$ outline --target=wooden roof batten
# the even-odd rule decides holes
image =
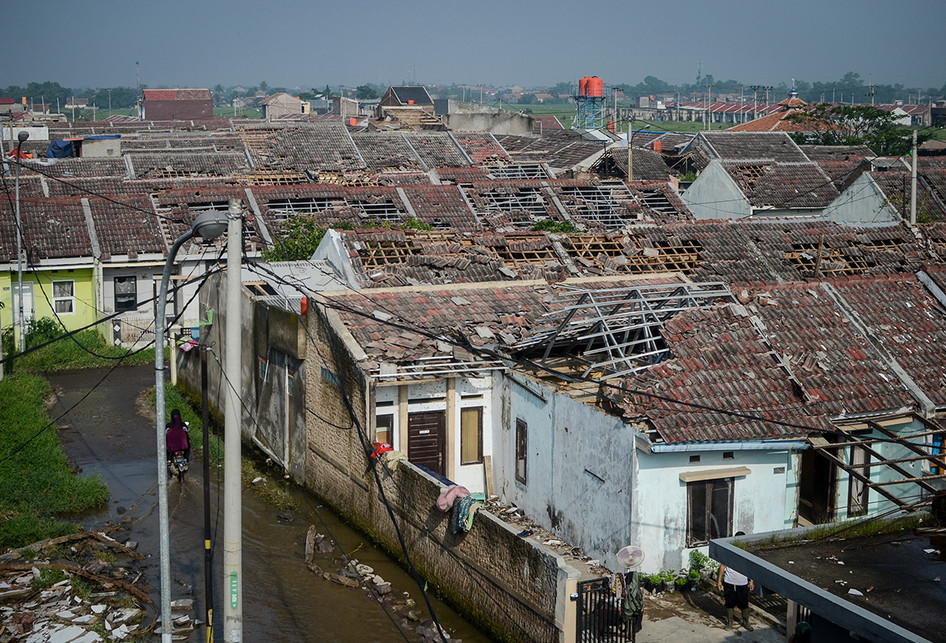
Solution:
[[[930,505],[933,499],[942,490],[931,482],[946,479],[946,472],[919,476],[900,465],[908,463],[929,462],[931,470],[935,467],[939,471],[946,471],[946,458],[941,447],[938,453],[932,453],[932,447],[924,440],[937,435],[946,437],[946,427],[911,412],[907,417],[922,424],[926,430],[905,435],[900,435],[874,420],[865,420],[863,424],[885,437],[879,438],[861,438],[857,434],[844,431],[832,435],[839,436],[841,441],[832,442],[821,436],[809,437],[808,442],[816,452],[868,488],[876,492],[903,510],[912,511]],[[895,444],[917,455],[901,458],[888,458],[871,446],[879,442]],[[907,500],[917,497],[913,495],[898,496],[885,488],[902,484],[913,484],[920,488],[919,500],[913,501]],[[885,467],[902,477],[887,480],[873,480],[862,469]],[[835,451],[849,447],[863,450],[866,456],[862,462],[854,463],[839,456]],[[912,440],[923,439],[924,443],[918,444]]]
[[[709,307],[721,303],[736,303],[736,299],[722,282],[692,283],[688,282],[610,289],[571,289],[558,303],[565,305],[543,316],[550,321],[559,320],[554,329],[537,334],[512,347],[520,351],[543,350],[542,361],[546,364],[555,348],[570,352],[578,351],[574,356],[585,365],[583,376],[603,380],[626,376],[650,368],[672,355],[661,334],[666,321],[678,313],[689,309]]]

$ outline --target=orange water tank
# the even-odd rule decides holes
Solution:
[[[588,81],[587,90],[587,96],[599,97],[603,96],[603,80],[596,76],[592,76]]]
[[[353,127],[357,126],[358,122],[358,119],[354,117],[351,117],[349,121],[350,126]]]
[[[658,153],[662,152],[662,142],[659,140],[654,140],[652,146],[653,150]]]
[[[609,132],[614,133],[615,131],[615,123],[612,121],[608,121],[607,124],[607,128]]]
[[[579,81],[579,88],[578,95],[583,96],[587,95],[589,76],[584,76]]]

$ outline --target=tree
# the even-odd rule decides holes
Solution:
[[[289,218],[285,225],[282,233],[273,246],[262,253],[262,258],[266,261],[297,261],[310,259],[324,236],[327,228],[318,225],[317,220],[310,216],[297,215]]]
[[[376,88],[370,84],[364,84],[356,87],[355,97],[360,100],[369,100],[379,98],[380,95]]]
[[[870,105],[853,105],[821,103],[809,106],[807,110],[792,114],[785,119],[801,125],[814,134],[819,145],[846,145],[865,144],[879,155],[899,155],[906,154],[912,146],[910,129],[898,124],[896,116],[892,113]]]
[[[269,87],[268,83],[264,80],[259,83],[259,90],[263,92],[263,93],[267,93]]]
[[[535,104],[539,102],[535,94],[531,93],[522,93],[519,98],[518,101],[519,104]]]

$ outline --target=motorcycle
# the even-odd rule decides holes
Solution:
[[[188,463],[184,450],[174,452],[172,459],[168,466],[169,475],[172,477],[176,475],[181,483],[183,483],[185,474],[188,469]]]

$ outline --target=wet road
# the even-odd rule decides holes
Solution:
[[[310,524],[337,543],[339,549],[349,553],[392,584],[393,595],[409,592],[422,619],[428,617],[420,591],[409,575],[310,496],[296,489],[292,491],[299,509],[288,523],[278,510],[262,501],[250,490],[243,490],[244,641],[420,641],[418,634],[400,626],[402,617],[367,597],[365,591],[334,584],[309,571],[304,564],[305,535]],[[100,527],[107,521],[130,520],[130,538],[139,542],[139,551],[150,555],[146,572],[155,604],[159,606],[156,437],[153,420],[135,410],[142,392],[154,385],[153,366],[104,370],[94,370],[50,376],[57,397],[49,413],[57,422],[60,438],[71,462],[85,475],[99,473],[110,488],[109,506],[82,518],[87,527]],[[204,601],[203,495],[201,463],[194,461],[185,482],[169,481],[172,599],[194,598],[194,617],[203,621]],[[223,519],[217,508],[223,502],[217,466],[211,468],[211,520],[215,570],[222,570]],[[437,617],[454,640],[485,642],[490,640],[437,600],[433,600]],[[214,571],[215,640],[223,641],[220,581],[223,571]],[[336,571],[342,558],[338,550],[316,561],[327,571]],[[188,640],[203,641],[202,628],[197,628]]]

